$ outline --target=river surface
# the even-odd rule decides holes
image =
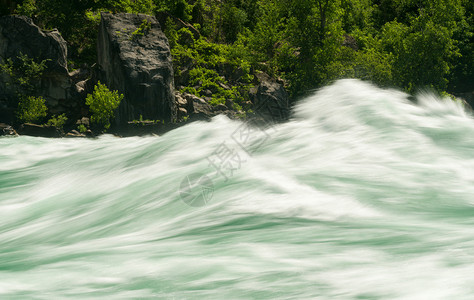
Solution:
[[[28,137],[0,138],[0,299],[380,299],[474,299],[474,118],[458,104],[427,93],[417,96],[414,105],[403,92],[382,89],[357,80],[342,80],[316,92],[295,105],[290,122],[261,127],[220,116],[209,122],[195,122],[160,136],[118,138],[108,135],[95,139],[52,139]]]

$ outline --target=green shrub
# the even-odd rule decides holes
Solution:
[[[21,121],[27,123],[32,123],[40,120],[45,117],[46,117],[47,113],[47,108],[45,104],[45,99],[41,97],[28,96],[28,97],[24,96],[20,98],[18,106],[17,114],[17,118]]]
[[[27,16],[31,17],[34,16],[35,12],[36,14],[38,9],[37,10],[36,4],[34,0],[24,0],[23,3],[18,5],[16,11],[18,14]]]
[[[120,103],[124,96],[116,91],[110,91],[106,85],[100,83],[100,80],[94,88],[94,93],[87,95],[86,101],[86,105],[88,105],[91,112],[92,113],[91,120],[94,123],[103,125],[106,130],[110,127],[110,120],[114,115],[114,110],[119,107]]]
[[[20,54],[15,61],[10,58],[6,59],[5,63],[0,65],[0,70],[4,73],[8,75],[11,79],[16,88],[19,95],[25,92],[28,93],[32,93],[35,87],[39,82],[44,70],[47,68],[46,63],[50,60],[42,60],[41,62],[37,62],[32,58],[28,57],[28,55],[20,53]]]
[[[55,127],[62,130],[64,125],[68,119],[65,114],[62,114],[58,116],[54,115],[51,119],[49,119],[46,125]]]
[[[138,28],[133,32],[132,33],[130,37],[130,40],[135,40],[140,37],[143,36],[147,33],[148,33],[151,28],[151,22],[146,19],[144,19]]]
[[[78,131],[81,133],[86,133],[87,131],[87,127],[86,129],[85,125],[81,124],[77,126]]]
[[[39,121],[47,115],[47,108],[45,104],[45,100],[41,97],[37,97],[33,96],[38,88],[43,71],[47,68],[46,64],[48,60],[42,60],[41,62],[37,62],[32,58],[27,55],[20,52],[20,54],[14,61],[10,58],[6,59],[4,63],[0,65],[0,71],[5,74],[10,78],[9,82],[6,82],[7,86],[11,84],[18,100],[18,107],[16,114],[19,121],[32,123]]]
[[[214,106],[221,104],[225,104],[226,100],[232,100],[234,104],[234,109],[242,109],[242,105],[245,101],[245,98],[252,86],[251,82],[255,79],[251,74],[252,70],[252,66],[249,60],[249,56],[243,45],[231,45],[219,44],[211,42],[202,37],[195,39],[189,29],[183,28],[177,30],[175,24],[169,18],[166,28],[166,34],[170,42],[173,59],[174,72],[177,78],[185,78],[181,92],[187,92],[202,97],[206,95],[205,91],[209,89],[212,93],[212,99],[208,102]],[[183,73],[185,76],[181,77]]]

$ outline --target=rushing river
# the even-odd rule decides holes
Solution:
[[[259,128],[221,116],[209,122],[195,122],[160,136],[119,138],[106,135],[96,139],[51,139],[27,137],[0,138],[0,299],[377,299],[474,299],[474,119],[461,105],[426,94],[418,96],[414,105],[402,92],[381,89],[356,80],[343,80],[321,90],[296,104],[290,122]]]

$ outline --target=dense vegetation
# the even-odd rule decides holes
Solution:
[[[35,97],[37,96],[35,91],[38,89],[40,83],[40,79],[46,67],[47,60],[45,60],[38,62],[21,53],[20,54],[15,61],[11,58],[7,58],[0,66],[0,74],[3,73],[7,74],[9,78],[11,78],[10,82],[6,82],[7,85],[12,85],[15,92],[18,103],[18,107],[16,113],[16,118],[21,122],[37,122],[43,120],[47,115],[47,109],[44,97]]]
[[[456,93],[472,91],[474,60],[473,35],[473,21],[474,2],[469,0],[248,0],[70,0],[26,0],[22,1],[7,1],[16,13],[31,16],[37,24],[46,28],[58,28],[69,44],[70,62],[71,67],[95,62],[95,43],[100,11],[125,12],[156,14],[167,12],[170,17],[163,26],[172,46],[177,80],[182,89],[200,95],[210,89],[214,105],[230,98],[238,108],[245,105],[245,98],[256,71],[262,71],[285,80],[290,94],[294,97],[306,91],[342,77],[354,77],[372,81],[382,86],[396,86],[412,92],[420,88],[430,87],[436,90]],[[197,37],[186,28],[177,28],[172,18],[178,18],[193,25],[201,34]],[[233,89],[222,88],[229,84]]]

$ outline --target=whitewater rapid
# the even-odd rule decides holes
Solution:
[[[296,104],[289,122],[256,128],[247,123],[218,116],[210,122],[194,122],[160,136],[121,138],[105,135],[97,139],[51,139],[27,137],[0,138],[0,299],[330,299],[474,299],[474,118],[461,104],[426,93],[418,95],[414,104],[403,92],[379,88],[359,80],[341,80],[314,93]]]

